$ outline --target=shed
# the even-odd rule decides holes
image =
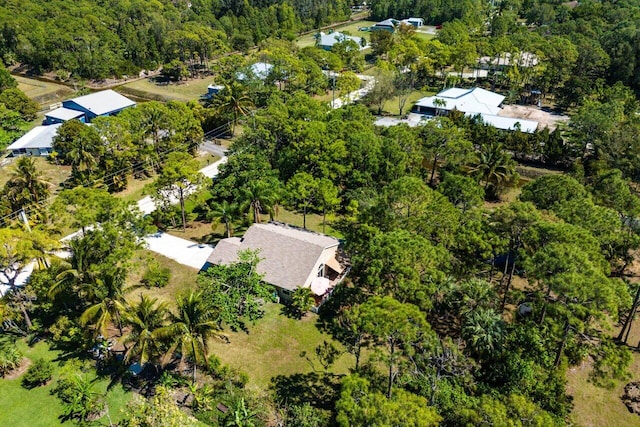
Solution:
[[[389,31],[393,33],[395,32],[396,28],[399,24],[400,21],[393,19],[386,19],[386,20],[379,22],[372,26],[370,28],[371,31],[378,31],[382,30]]]
[[[73,119],[77,119],[84,123],[86,121],[84,112],[63,107],[52,110],[45,114],[45,118],[43,124],[48,125],[59,123],[63,123]]]

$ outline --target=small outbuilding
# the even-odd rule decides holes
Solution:
[[[393,33],[396,31],[396,27],[400,24],[400,21],[393,19],[387,19],[385,20],[377,23],[370,27],[371,32],[372,31],[388,31]]]

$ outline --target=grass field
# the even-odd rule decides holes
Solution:
[[[49,384],[29,390],[22,387],[20,377],[16,379],[0,379],[0,425],[15,427],[45,427],[62,425],[58,417],[63,414],[63,407],[59,399],[50,393],[55,385],[62,363],[54,362],[54,374],[53,379]],[[112,422],[117,423],[122,419],[123,411],[132,394],[124,391],[121,386],[117,385],[107,393],[106,398]],[[40,358],[54,361],[60,356],[58,352],[50,350],[45,342],[40,342],[31,348],[21,341],[19,346],[25,357],[34,360]],[[101,379],[96,383],[95,392],[106,393],[109,379]],[[98,421],[103,425],[108,425],[106,416]]]
[[[42,173],[44,180],[51,184],[50,189],[52,193],[57,192],[60,188],[60,184],[68,179],[71,173],[71,166],[62,166],[53,164],[43,157],[34,157],[37,169]],[[0,189],[10,179],[16,159],[12,159],[10,163],[0,167]]]
[[[265,316],[253,325],[249,325],[249,333],[239,332],[229,334],[230,343],[225,343],[219,340],[211,340],[210,345],[211,352],[219,357],[222,362],[249,374],[249,386],[266,389],[272,377],[279,375],[287,375],[310,372],[314,369],[305,357],[301,357],[301,352],[306,352],[307,356],[314,362],[317,369],[322,369],[315,358],[314,348],[325,340],[332,341],[331,337],[319,331],[316,327],[317,315],[309,313],[306,317],[301,320],[290,319],[281,313],[282,305],[268,302],[265,306]],[[354,361],[351,355],[345,353],[341,355],[332,370],[335,374],[347,373],[349,368],[353,367]],[[333,342],[339,347],[339,343]]]
[[[128,83],[117,88],[117,90],[125,95],[129,94],[138,97],[163,101],[175,100],[184,102],[192,100],[197,100],[207,93],[207,86],[214,81],[212,77],[198,79],[193,79],[177,83],[173,83],[166,85],[160,85],[151,79],[143,79]]]
[[[370,39],[369,32],[359,31],[358,28],[371,26],[375,24],[375,21],[357,21],[350,23],[332,28],[333,31],[346,32],[353,36],[360,37],[364,37],[368,43]],[[310,46],[314,46],[316,41],[314,35],[317,33],[313,32],[302,36],[296,40],[296,43],[300,48]],[[324,30],[325,33],[330,30]]]
[[[18,83],[18,87],[30,98],[48,109],[48,105],[60,102],[70,97],[75,92],[69,87],[63,85],[31,79],[21,76],[14,76],[14,77]]]
[[[414,103],[418,100],[424,97],[434,95],[434,92],[422,91],[417,90],[409,94],[408,98],[404,106],[403,114],[407,114],[410,110]],[[399,113],[398,97],[394,95],[394,97],[386,101],[383,108],[383,113],[390,115],[397,116]]]

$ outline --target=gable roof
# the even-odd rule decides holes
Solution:
[[[64,107],[70,107],[66,103],[74,103],[84,109],[98,116],[102,115],[136,105],[135,102],[120,94],[112,90],[105,90],[75,98],[63,102]]]
[[[319,36],[318,44],[321,46],[334,47],[332,46],[336,44],[347,40],[351,40],[355,42],[358,46],[360,50],[364,49],[361,44],[362,42],[362,38],[348,35],[339,32],[335,32],[328,34],[320,31]]]
[[[84,114],[83,112],[63,107],[61,107],[48,112],[44,116],[64,121],[68,121],[83,116]]]
[[[390,18],[383,21],[377,23],[373,26],[376,26],[381,27],[379,26],[391,27],[395,28],[398,24],[399,21],[398,21],[394,19]]]
[[[284,289],[293,290],[304,285],[321,255],[325,249],[338,246],[339,242],[337,239],[324,235],[280,224],[270,223],[268,224],[253,224],[246,232],[242,239],[234,237],[221,240],[214,249],[208,259],[209,263],[217,265],[221,264],[225,265],[238,261],[237,253],[242,250],[260,250],[258,255],[261,260],[257,267],[257,271],[264,275],[264,281]]]
[[[44,148],[51,148],[53,140],[57,133],[57,130],[62,124],[52,124],[54,125],[42,126],[37,126],[18,139],[6,148],[8,150],[14,150],[31,148],[35,149]]]
[[[423,98],[417,101],[415,105],[420,107],[435,108],[441,108],[445,110],[451,110],[456,109],[464,113],[482,114],[497,115],[500,110],[500,105],[506,97],[499,94],[480,88],[467,89],[457,88],[450,88],[442,91],[434,96]],[[445,103],[441,106],[437,106],[433,103],[436,99]]]

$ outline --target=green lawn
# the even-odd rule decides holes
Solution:
[[[434,95],[434,92],[415,90],[410,94],[406,103],[403,110],[403,114],[407,114],[410,110],[414,103],[421,98]],[[386,101],[383,108],[383,112],[389,115],[397,116],[399,114],[398,97],[396,96]]]
[[[58,398],[49,393],[54,386],[61,365],[55,361],[54,379],[49,384],[29,390],[22,387],[20,378],[9,380],[0,378],[0,425],[15,427],[39,427],[58,426],[63,425],[58,418],[63,412],[63,407]],[[111,420],[115,423],[122,419],[122,411],[131,397],[131,393],[126,392],[118,384],[107,393],[107,401]],[[45,342],[41,342],[32,347],[28,347],[24,342],[20,342],[20,347],[25,357],[32,359],[43,358],[54,361],[58,356],[58,352],[50,350]],[[106,392],[109,379],[103,379],[98,382],[95,390],[102,393]],[[107,425],[106,417],[100,420]]]
[[[199,100],[202,96],[207,94],[207,86],[215,81],[212,76],[205,78],[192,79],[177,83],[173,83],[166,85],[160,85],[151,79],[142,79],[120,86],[117,90],[122,93],[144,98],[165,101],[173,100],[182,101]]]
[[[180,264],[169,258],[146,249],[142,249],[136,253],[132,261],[133,263],[132,273],[128,279],[128,285],[135,285],[139,284],[148,263],[150,259],[155,259],[162,266],[171,269],[171,276],[168,284],[162,288],[152,288],[150,289],[140,288],[130,292],[127,296],[128,300],[138,301],[141,294],[156,298],[171,304],[175,304],[175,296],[195,286],[197,279],[198,271],[190,267]]]
[[[314,370],[307,359],[301,356],[301,352],[305,351],[307,355],[315,364],[316,369],[322,369],[315,358],[314,348],[325,340],[331,341],[331,337],[319,331],[316,327],[317,315],[310,313],[301,320],[290,319],[281,313],[282,305],[269,302],[265,307],[265,316],[253,325],[249,325],[249,333],[241,332],[229,334],[230,343],[225,343],[215,339],[210,342],[210,351],[221,359],[223,363],[247,373],[250,379],[249,386],[264,389],[269,385],[271,378],[280,375],[289,375],[297,373],[306,373]],[[349,353],[343,353],[332,369],[332,373],[345,374],[354,366],[355,360]],[[333,342],[340,348],[339,343]]]
[[[49,105],[57,103],[69,98],[73,95],[74,91],[69,87],[62,85],[49,82],[45,82],[20,76],[13,75],[18,83],[18,88],[21,90],[30,98],[48,109]]]
[[[53,193],[61,189],[60,184],[69,178],[71,171],[71,166],[60,166],[50,162],[45,157],[35,157],[36,165],[37,169],[42,173],[44,180],[51,184],[50,188]],[[10,179],[12,170],[14,170],[15,158],[10,163],[4,166],[0,167],[0,188]]]
[[[333,31],[344,32],[348,32],[350,36],[363,37],[369,42],[370,38],[369,32],[359,31],[358,28],[371,26],[375,24],[375,21],[357,21],[335,27],[332,27]],[[306,34],[300,37],[296,41],[296,43],[300,48],[310,46],[314,46],[316,41],[314,36],[317,32],[311,32],[313,33]],[[323,30],[326,34],[329,30]]]

